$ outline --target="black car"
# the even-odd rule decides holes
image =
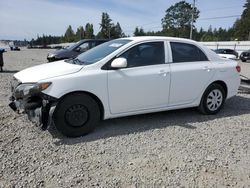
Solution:
[[[250,60],[250,50],[246,51],[245,51],[241,53],[240,58],[242,62],[247,62],[245,61]]]
[[[80,40],[80,41],[74,44],[63,49],[57,50],[48,54],[47,59],[49,62],[66,59],[73,58],[74,58],[80,54],[98,45],[108,41],[109,40],[101,39],[83,39],[85,40]]]
[[[235,50],[229,49],[215,49],[217,50],[213,50],[218,54],[231,54],[236,56],[236,58],[238,58],[238,54]]]

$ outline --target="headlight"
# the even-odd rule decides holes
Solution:
[[[14,92],[15,88],[22,83],[19,81],[14,77],[13,78],[11,81],[11,92]]]
[[[15,90],[15,98],[18,99],[23,98],[27,96],[35,96],[37,95],[42,91],[48,88],[51,84],[51,82],[43,82],[41,83],[37,83],[23,84],[19,85]]]
[[[48,56],[48,58],[51,58],[55,57],[55,54],[49,53]]]

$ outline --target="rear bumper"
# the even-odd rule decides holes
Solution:
[[[236,75],[230,78],[228,78],[227,83],[226,83],[228,87],[228,92],[227,99],[228,99],[236,95],[237,95],[238,91],[239,91],[240,83],[240,76],[236,74]]]

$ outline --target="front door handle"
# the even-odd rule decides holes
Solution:
[[[213,69],[212,68],[208,66],[206,66],[202,68],[204,69],[202,70],[209,72]]]
[[[167,76],[169,73],[169,71],[164,70],[160,70],[159,73],[160,76]]]

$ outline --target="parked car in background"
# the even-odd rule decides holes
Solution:
[[[235,50],[229,49],[218,49],[214,50],[219,56],[224,58],[231,59],[236,59],[238,58],[238,54]]]
[[[17,46],[15,44],[12,40],[10,43],[9,41],[9,46],[11,51],[20,51],[20,48]]]
[[[215,114],[221,110],[226,99],[233,97],[237,94],[240,83],[240,78],[239,76],[240,68],[236,61],[221,58],[215,53],[209,49],[194,41],[186,39],[166,37],[132,37],[113,40],[102,44],[81,54],[77,58],[39,65],[21,71],[15,74],[12,84],[12,94],[10,106],[13,110],[24,109],[31,121],[41,123],[44,130],[52,121],[57,129],[66,136],[74,137],[84,135],[90,132],[98,123],[100,119],[106,119],[139,114],[192,107],[198,107],[199,111],[204,114]]]
[[[98,45],[108,41],[109,40],[103,39],[83,39],[85,40],[81,40],[78,42],[65,48],[57,50],[48,54],[47,56],[47,60],[50,62],[55,61],[66,59],[73,58],[77,57],[78,55]]]
[[[245,51],[241,53],[240,58],[242,62],[247,62],[245,61],[250,60],[250,50],[246,51]]]

